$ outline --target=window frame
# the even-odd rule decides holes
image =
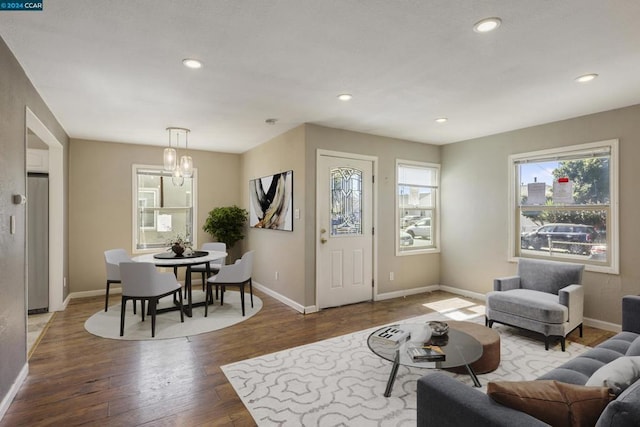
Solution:
[[[163,248],[155,247],[143,249],[137,248],[136,240],[138,223],[138,190],[148,191],[148,187],[142,187],[138,188],[138,175],[137,171],[140,169],[153,170],[166,174],[171,172],[165,171],[162,165],[132,164],[132,203],[131,210],[132,216],[131,239],[132,254],[141,254],[158,252]],[[198,177],[197,168],[193,168],[192,185],[191,191],[192,209],[191,222],[192,228],[190,237],[191,243],[194,248],[198,248],[197,241],[197,228],[196,228],[198,216],[197,212],[198,192],[197,187]],[[154,216],[154,220],[157,225],[157,211]],[[141,228],[146,229],[146,227]]]
[[[395,180],[394,195],[395,203],[394,207],[395,213],[395,224],[394,228],[395,252],[395,256],[402,256],[419,255],[431,253],[440,253],[440,223],[439,219],[440,213],[440,187],[441,165],[436,163],[425,162],[401,159],[396,159],[395,166]],[[435,185],[425,185],[425,187],[430,187],[435,191],[434,204],[432,211],[431,223],[432,245],[421,249],[408,249],[400,246],[400,233],[402,229],[400,212],[399,187],[401,184],[399,181],[399,170],[401,166],[417,167],[434,170],[435,174]]]
[[[509,192],[508,199],[508,260],[515,263],[520,258],[549,259],[564,262],[585,264],[585,270],[609,274],[619,274],[619,139],[614,139],[522,153],[513,154],[508,157]],[[519,217],[520,213],[519,206],[520,183],[516,166],[526,161],[542,161],[556,157],[564,157],[569,156],[573,153],[597,152],[604,149],[609,151],[609,179],[610,183],[609,206],[607,232],[607,250],[610,258],[607,264],[600,263],[596,264],[573,259],[564,256],[558,257],[523,254],[519,253],[520,241]]]

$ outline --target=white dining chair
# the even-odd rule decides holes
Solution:
[[[248,251],[243,255],[241,259],[237,260],[234,264],[221,266],[219,272],[207,280],[205,312],[207,318],[209,301],[212,301],[212,287],[216,286],[216,294],[220,286],[220,300],[222,306],[224,302],[224,293],[227,286],[239,286],[242,310],[242,316],[245,316],[245,302],[244,293],[245,285],[249,286],[251,301],[251,307],[253,307],[252,282],[252,268],[254,251]]]
[[[131,262],[132,260],[128,253],[123,249],[112,249],[104,252],[105,263],[106,267],[106,274],[107,278],[106,282],[105,305],[105,313],[108,309],[110,286],[113,283],[121,283],[121,280],[119,264],[122,262]],[[135,312],[135,302],[134,304],[134,314]]]
[[[158,301],[165,296],[173,295],[175,302],[176,294],[179,298],[180,321],[184,323],[183,301],[182,297],[181,286],[177,281],[176,276],[169,272],[159,272],[156,268],[154,264],[141,262],[121,262],[120,267],[122,290],[120,336],[124,335],[126,303],[128,300],[141,301],[142,320],[144,321],[145,309],[145,301],[148,301],[148,306],[149,314],[152,319],[152,337],[155,337],[156,313]]]
[[[221,242],[210,242],[202,244],[201,250],[206,251],[213,251],[226,252],[226,244]],[[206,274],[206,264],[199,264],[191,266],[190,270],[191,274],[196,273],[200,273],[202,278],[202,282],[203,292],[205,289],[207,277]],[[217,273],[222,265],[226,265],[226,257],[209,262],[210,276]],[[217,294],[216,297],[217,300]]]

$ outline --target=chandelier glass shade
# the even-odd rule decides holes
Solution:
[[[170,147],[171,148],[165,148],[163,157],[164,163],[164,170],[169,171],[173,171],[176,167],[176,158],[177,154],[175,149]]]
[[[183,176],[188,178],[192,177],[193,173],[193,162],[192,157],[187,155],[183,155],[180,159],[180,168],[179,168],[182,173]]]
[[[168,127],[167,129],[169,136],[169,147],[164,149],[163,156],[163,164],[164,170],[172,172],[172,183],[178,186],[182,186],[184,182],[184,178],[189,178],[193,176],[193,161],[192,157],[188,155],[188,136],[190,129],[175,127]],[[183,136],[185,141],[185,154],[181,156],[178,163],[178,155],[177,151],[179,148],[181,135]],[[173,148],[173,141],[175,141],[175,148]]]
[[[182,186],[184,183],[184,177],[181,173],[179,168],[175,168],[172,173],[172,183],[177,186]]]

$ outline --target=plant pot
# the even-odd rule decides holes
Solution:
[[[172,245],[171,249],[175,254],[177,257],[183,256],[185,249],[183,246],[177,244],[173,244],[175,245]]]

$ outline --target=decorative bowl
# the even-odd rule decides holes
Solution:
[[[422,344],[426,342],[431,338],[432,334],[431,328],[427,325],[417,325],[411,331],[409,340],[413,343],[417,343]]]
[[[428,324],[431,329],[432,333],[432,336],[442,336],[448,333],[449,327],[447,323],[446,322],[438,321],[432,321],[428,322]]]

